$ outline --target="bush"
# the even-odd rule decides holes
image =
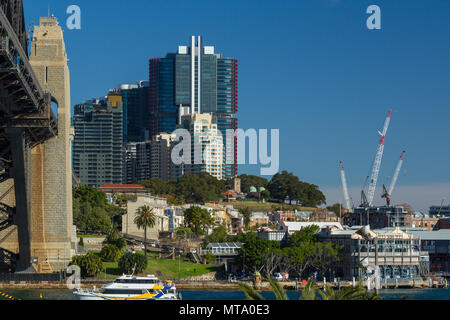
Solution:
[[[96,276],[101,271],[103,267],[102,262],[99,256],[92,252],[89,252],[89,253],[85,255],[77,256],[73,257],[72,261],[69,265],[75,265],[81,268],[81,277],[83,278]]]
[[[147,260],[142,254],[125,253],[120,259],[118,263],[119,271],[125,274],[129,274],[133,273],[133,268],[135,267],[134,273],[137,274],[141,273],[146,269],[147,265]]]
[[[108,262],[117,262],[120,258],[122,256],[122,252],[116,245],[110,244],[106,244],[102,249],[100,253],[100,256],[103,261]]]
[[[207,253],[205,256],[206,263],[209,264],[213,263],[216,259],[216,256],[210,253]]]

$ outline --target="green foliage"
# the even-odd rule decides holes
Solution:
[[[301,245],[302,243],[307,242],[319,242],[318,235],[317,235],[320,230],[320,228],[316,225],[312,225],[307,227],[302,230],[291,235],[288,240],[287,246],[290,247],[297,247]]]
[[[303,206],[312,207],[316,207],[326,203],[326,199],[322,192],[318,188],[318,186],[300,181],[298,177],[286,171],[281,172],[273,176],[267,187],[271,194],[272,198],[282,202],[286,200],[295,201],[300,201]]]
[[[151,194],[159,196],[166,195],[173,195],[175,190],[174,189],[174,185],[171,183],[164,181],[160,179],[152,179],[150,180],[144,181],[140,183],[144,188],[148,190]]]
[[[213,219],[208,211],[208,210],[195,206],[188,208],[184,213],[184,221],[185,227],[189,228],[194,234],[201,235],[205,235],[207,228],[213,225]]]
[[[80,246],[84,246],[84,241],[82,236],[80,236],[79,244]]]
[[[156,217],[153,211],[153,208],[149,208],[151,207],[145,205],[137,209],[135,218],[134,219],[134,223],[137,225],[138,229],[144,228],[144,244],[145,248],[144,252],[146,258],[147,255],[147,228],[152,228],[155,226],[156,222]]]
[[[240,208],[240,212],[243,217],[244,221],[244,224],[245,228],[248,228],[249,225],[251,220],[251,216],[252,212],[251,211],[248,207],[245,207],[241,209]]]
[[[204,248],[210,243],[218,243],[227,242],[228,239],[227,230],[225,226],[219,226],[214,229],[212,233],[204,238],[203,242],[203,246]]]
[[[258,189],[261,187],[267,188],[269,181],[266,179],[262,177],[252,175],[248,175],[244,174],[239,176],[239,178],[241,181],[241,191],[244,193],[249,193],[250,189],[252,186]]]
[[[303,289],[299,300],[309,301],[322,299],[323,300],[382,300],[381,296],[375,293],[370,293],[360,284],[354,288],[352,287],[346,287],[339,290],[333,290],[330,285],[326,285],[324,291],[316,289],[314,280],[311,276]],[[289,300],[285,291],[281,284],[272,278],[269,278],[268,281],[275,296],[276,300]],[[265,300],[253,287],[243,283],[238,283],[239,287],[245,295],[247,300]]]
[[[74,224],[81,230],[93,232],[97,231],[106,232],[112,227],[112,219],[116,216],[124,214],[126,210],[108,204],[105,194],[98,191],[95,188],[86,186],[83,186],[73,189],[73,216]]]
[[[102,261],[98,255],[92,252],[87,253],[86,255],[74,256],[70,264],[71,265],[77,265],[81,270],[81,276],[82,278],[93,277],[100,273],[101,270],[102,272]]]
[[[188,174],[184,175],[177,181],[171,181],[167,182],[157,179],[155,179],[146,181],[139,183],[153,194],[163,196],[171,196],[171,202],[179,204],[184,203],[194,203],[203,204],[209,201],[218,201],[223,198],[223,194],[226,190],[226,182],[219,180],[212,176],[206,173],[202,173],[200,174]]]
[[[147,258],[140,254],[126,253],[122,255],[122,256],[119,260],[118,265],[120,272],[130,275],[133,271],[133,268],[135,268],[134,273],[137,274],[142,273],[147,267]]]
[[[206,264],[210,264],[214,262],[216,260],[216,256],[210,253],[207,253],[205,256]]]
[[[119,260],[122,255],[123,251],[116,246],[112,244],[106,244],[102,249],[100,253],[100,256],[103,261],[108,262],[115,262]]]
[[[106,244],[110,244],[115,246],[121,250],[123,250],[125,249],[127,245],[127,241],[123,238],[121,236],[119,231],[114,227],[112,227],[108,233],[106,238],[104,242]]]
[[[249,232],[241,236],[241,234],[238,238],[238,242],[242,242],[243,244],[239,250],[239,254],[237,260],[238,265],[243,265],[244,269],[252,271],[259,271],[263,269],[267,254],[274,250],[280,248],[280,243],[275,241],[270,241],[265,239],[259,238],[256,232]]]

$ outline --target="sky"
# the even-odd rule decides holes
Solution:
[[[27,25],[37,24],[40,16],[55,15],[63,28],[69,60],[72,105],[103,95],[121,83],[134,83],[148,78],[148,60],[177,50],[178,45],[189,45],[190,35],[202,35],[205,45],[215,46],[216,51],[239,60],[239,128],[280,129],[280,169],[294,173],[302,180],[319,186],[326,196],[328,204],[343,201],[338,161],[343,160],[352,199],[358,204],[360,190],[370,172],[384,120],[389,109],[393,109],[378,185],[389,184],[402,150],[406,150],[406,158],[393,195],[393,203],[410,203],[415,209],[426,212],[431,205],[439,205],[443,198],[450,204],[450,89],[450,23],[450,0],[385,1],[381,0],[231,0],[226,2],[213,0],[180,1],[176,0],[46,0],[24,0]],[[81,10],[81,30],[69,30],[66,25],[68,5],[77,4]],[[365,12],[373,3],[381,8],[381,30],[368,30],[366,23],[370,15]],[[240,173],[260,174],[260,166],[240,166]],[[374,204],[382,204],[381,190],[377,190]]]

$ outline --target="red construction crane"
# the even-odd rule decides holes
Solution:
[[[367,196],[367,202],[368,206],[371,206],[374,198],[376,187],[383,155],[384,151],[385,141],[386,134],[388,130],[391,118],[392,109],[390,109],[387,117],[384,124],[383,131],[378,133],[382,136],[379,142],[375,159],[370,180]]]

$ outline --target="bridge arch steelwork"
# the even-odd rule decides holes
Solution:
[[[9,226],[13,223],[17,225],[19,240],[19,253],[17,264],[18,269],[25,270],[31,266],[30,239],[30,199],[31,195],[30,174],[30,150],[58,134],[57,119],[51,108],[51,102],[57,103],[56,99],[42,89],[29,62],[28,47],[28,35],[26,31],[22,0],[0,0],[0,183],[13,178],[16,203],[16,208],[12,208],[1,203],[2,197],[0,193],[0,228]]]

